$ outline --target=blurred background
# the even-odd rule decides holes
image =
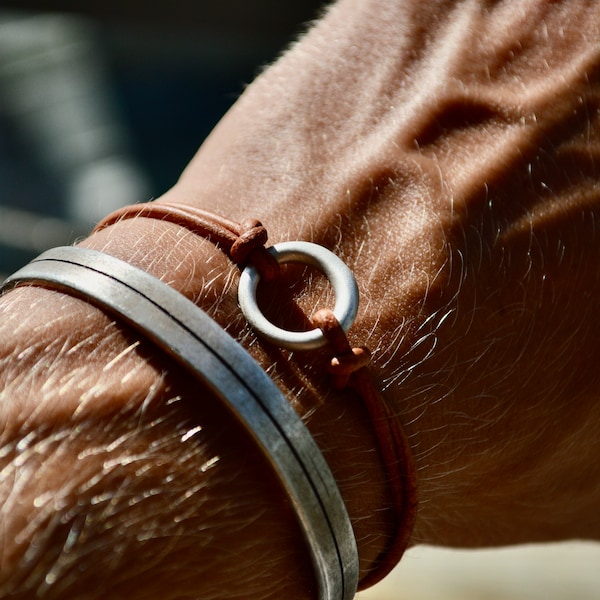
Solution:
[[[177,1],[105,0],[101,2],[16,0],[0,3],[0,277],[13,271],[48,247],[69,243],[86,233],[100,218],[121,205],[149,200],[165,192],[175,181],[208,132],[262,67],[271,61],[319,14],[321,2],[314,0],[263,0]],[[600,547],[595,544],[572,543],[485,551],[454,551],[423,547],[412,548],[395,572],[377,587],[358,595],[363,600],[592,600],[600,598]]]
[[[356,600],[598,600],[600,596],[600,546],[594,543],[566,542],[561,544],[531,545],[510,548],[479,550],[456,550],[419,546],[408,551],[394,572],[378,585],[358,595]]]
[[[0,3],[0,274],[8,274],[46,248],[65,243],[87,232],[100,218],[120,206],[157,197],[171,186],[212,127],[264,65],[273,60],[320,10],[317,0],[255,0],[251,3],[240,0],[157,2],[116,1],[86,2],[18,0]]]

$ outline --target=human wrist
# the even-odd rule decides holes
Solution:
[[[374,440],[370,440],[370,431],[361,407],[352,399],[349,403],[342,395],[328,391],[321,366],[298,355],[291,362],[288,355],[276,352],[255,341],[252,345],[256,359],[269,368],[301,414],[313,413],[308,423],[317,438],[325,447],[326,457],[332,461],[335,474],[341,482],[352,481],[352,485],[346,485],[344,492],[356,524],[364,571],[370,569],[386,543],[382,533],[389,522],[389,516],[381,513],[386,504],[384,474],[373,484],[378,474],[377,458],[373,456]],[[223,299],[230,287],[231,274],[222,276],[230,266],[224,255],[200,238],[182,235],[181,228],[164,222],[141,218],[126,222],[118,223],[104,231],[96,233],[81,244],[112,254],[148,271],[196,300],[199,305],[223,320],[223,324],[230,324],[238,309],[231,304],[229,314],[221,310],[228,302]],[[364,454],[364,471],[357,476],[355,465],[360,462],[360,454]],[[356,485],[360,479],[364,479],[364,485]],[[111,396],[110,388],[106,388],[107,395]],[[207,290],[207,280],[212,287]]]
[[[375,486],[373,476],[377,476],[382,469],[378,458],[373,456],[373,450],[377,445],[368,422],[368,417],[360,403],[344,394],[334,393],[325,376],[325,356],[315,359],[302,353],[292,355],[276,350],[246,332],[244,342],[256,359],[276,380],[301,415],[312,415],[310,427],[315,435],[331,441],[327,453],[332,460],[338,462],[339,480],[356,479],[356,472],[347,465],[354,465],[358,455],[366,449],[373,464],[366,472],[365,488],[372,492],[370,496],[356,485],[348,495],[361,523],[369,522],[365,530],[372,534],[363,553],[365,570],[372,565],[385,548],[389,523],[395,520],[385,509],[387,505],[385,475]],[[124,211],[125,219],[111,218],[99,225],[99,233],[116,226],[124,227],[131,221],[152,226],[153,221],[148,216],[160,219],[157,225],[161,228],[170,225],[164,221],[175,221],[179,236],[181,232],[181,217],[174,215],[184,207],[171,205],[171,212],[164,214],[158,210],[161,204],[134,206]],[[302,289],[304,300],[308,302],[307,315],[323,301],[321,286],[308,285]],[[276,281],[275,304],[278,308],[291,302],[286,292],[288,282],[283,276]],[[283,327],[294,329],[298,324],[298,312],[295,306],[291,310],[292,316]],[[188,270],[196,270],[194,261],[197,257],[189,254],[194,251],[186,248],[184,254],[189,263]],[[330,427],[333,422],[342,429],[351,427],[354,440],[348,437],[342,441],[346,432],[336,431]],[[189,208],[184,228],[194,230],[198,227],[198,221],[192,226],[191,215],[193,211]],[[146,259],[152,266],[154,275],[164,270],[157,266],[155,261]],[[206,304],[206,298],[199,297],[195,300],[201,305]],[[290,316],[286,310],[279,310],[280,316]],[[362,440],[360,445],[356,443],[357,436]],[[177,281],[171,285],[178,289]],[[162,260],[164,252],[158,252]],[[228,247],[220,247],[223,252]]]

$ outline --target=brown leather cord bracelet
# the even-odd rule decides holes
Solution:
[[[260,222],[253,219],[249,219],[240,224],[205,211],[182,204],[149,202],[149,203],[131,205],[118,209],[106,217],[95,226],[94,232],[99,231],[119,221],[139,217],[151,218],[176,224],[212,242],[228,255],[231,260],[240,266],[250,262],[257,268],[266,282],[275,279],[279,273],[279,265],[267,251],[264,246],[267,241],[267,232]]]
[[[369,588],[385,577],[399,562],[407,548],[416,518],[417,510],[417,474],[412,452],[403,428],[378,389],[368,368],[371,362],[371,353],[366,347],[352,348],[345,333],[330,309],[323,309],[316,312],[312,320],[323,332],[327,338],[333,355],[328,369],[333,377],[333,384],[338,389],[352,388],[358,393],[368,411],[378,444],[378,449],[385,468],[389,483],[396,516],[395,530],[391,542],[379,558],[376,567],[359,581],[359,590]]]
[[[409,443],[401,425],[377,387],[370,371],[371,355],[365,347],[353,348],[339,320],[331,309],[320,309],[312,317],[313,324],[321,330],[327,341],[332,355],[328,367],[335,389],[351,388],[360,396],[368,412],[377,441],[379,453],[388,478],[395,517],[394,531],[386,548],[378,558],[374,567],[359,583],[359,589],[368,588],[384,578],[398,563],[407,547],[415,522],[417,510],[417,473]],[[240,267],[250,264],[259,272],[261,278],[268,281],[276,279],[279,273],[279,263],[265,247],[268,232],[258,220],[247,220],[240,224],[200,209],[181,204],[152,202],[127,206],[116,211],[96,225],[95,231],[101,230],[119,221],[137,217],[153,218],[173,223],[213,242]]]

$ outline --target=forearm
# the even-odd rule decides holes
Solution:
[[[357,274],[363,305],[354,332],[373,349],[385,397],[396,407],[414,445],[420,477],[421,505],[414,540],[438,543],[478,545],[600,534],[596,513],[598,469],[584,457],[598,450],[596,427],[600,381],[594,365],[599,324],[596,298],[600,292],[596,225],[599,215],[597,155],[600,126],[597,113],[600,13],[594,3],[528,1],[490,6],[483,3],[350,1],[339,2],[306,38],[252,86],[204,145],[172,193],[205,208],[220,197],[234,219],[250,212],[267,221],[276,238],[299,237],[323,243],[340,254]],[[548,479],[556,483],[548,498]],[[567,449],[588,448],[583,454]]]
[[[342,1],[296,46],[252,85],[199,152],[174,189],[159,200],[185,202],[239,220],[252,216],[265,222],[273,242],[302,238],[326,245],[342,257],[356,273],[363,301],[351,338],[372,348],[380,386],[406,429],[417,460],[421,502],[413,542],[482,545],[600,534],[596,510],[600,472],[589,456],[597,452],[599,376],[593,359],[600,320],[594,299],[600,294],[594,226],[599,216],[595,156],[597,149],[598,11],[554,3],[519,2],[520,11],[482,8],[475,4]],[[2,299],[2,321],[6,486],[6,530],[22,532],[27,514],[56,515],[57,534],[47,542],[64,561],[77,550],[93,563],[100,539],[111,547],[122,531],[106,525],[118,504],[129,536],[112,568],[111,583],[126,590],[135,577],[143,578],[149,555],[160,558],[166,597],[179,594],[168,582],[175,574],[193,595],[209,598],[216,586],[226,583],[228,597],[250,597],[247,580],[257,585],[255,597],[301,597],[312,574],[296,527],[266,466],[243,434],[230,436],[231,417],[213,402],[196,404],[191,384],[159,353],[86,304],[52,292],[27,289],[12,292]],[[390,523],[389,494],[369,423],[357,402],[330,391],[322,367],[304,354],[281,355],[248,332],[235,301],[236,269],[211,245],[173,225],[141,219],[108,228],[84,243],[144,268],[194,299],[239,340],[270,373],[304,417],[334,472],[356,530],[363,574],[385,545]],[[42,560],[20,535],[5,550],[13,580]],[[301,299],[307,311],[319,306],[327,294],[313,281]],[[19,465],[26,459],[47,466],[53,476],[35,477]],[[18,458],[32,428],[38,449]],[[77,465],[76,474],[51,467],[58,463]],[[67,498],[52,512],[46,498]],[[35,572],[54,577],[50,563]]]

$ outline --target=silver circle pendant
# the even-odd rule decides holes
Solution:
[[[330,251],[322,246],[313,243],[301,241],[291,241],[274,245],[267,249],[280,264],[289,263],[299,263],[314,267],[323,273],[332,285],[335,295],[334,314],[345,331],[349,329],[357,315],[359,298],[357,283],[352,272],[343,261]],[[265,338],[277,345],[292,350],[309,350],[322,347],[327,341],[320,329],[299,332],[282,329],[267,319],[259,308],[256,297],[260,276],[254,266],[247,266],[242,272],[238,289],[238,300],[243,314],[252,327]]]

